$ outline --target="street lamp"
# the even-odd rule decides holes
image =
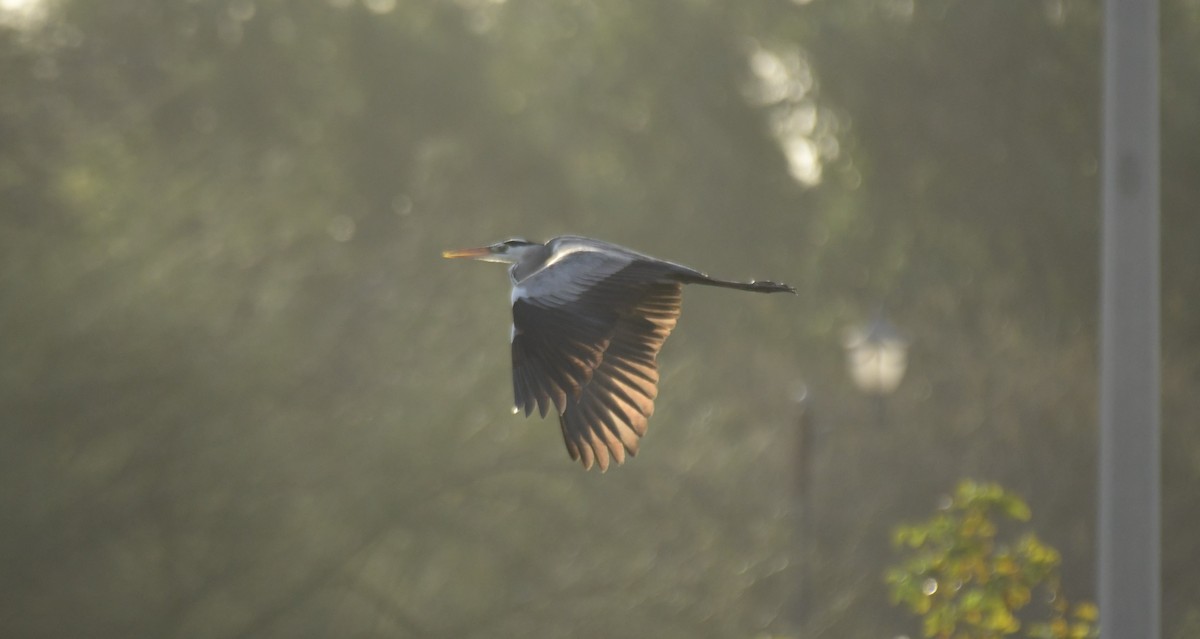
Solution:
[[[881,397],[894,391],[901,381],[906,370],[908,343],[890,323],[880,313],[870,324],[848,330],[843,343],[846,350],[851,377],[857,387],[865,393]]]

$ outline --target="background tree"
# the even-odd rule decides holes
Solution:
[[[925,637],[991,639],[1017,634],[1048,639],[1085,639],[1097,636],[1095,605],[1086,602],[1071,606],[1061,586],[1060,553],[1040,540],[1034,532],[1024,532],[1014,538],[1008,522],[1029,522],[1032,513],[1024,500],[995,484],[980,484],[966,479],[939,507],[940,513],[922,523],[895,528],[893,542],[901,551],[901,562],[885,573],[894,600],[922,618]]]
[[[893,522],[920,517],[932,496],[963,475],[993,478],[1029,497],[1047,544],[1063,549],[1064,589],[1087,593],[1093,564],[1098,16],[1090,3],[684,1],[190,0],[44,1],[39,19],[15,19],[19,1],[0,6],[0,500],[0,634],[7,636],[731,636],[816,630],[837,636],[886,636],[903,622],[878,579]],[[731,277],[774,277],[800,286],[798,300],[731,300],[716,291],[689,292],[685,318],[662,354],[663,394],[639,459],[608,475],[586,474],[567,461],[553,423],[510,419],[503,274],[439,261],[440,249],[521,234],[542,239],[565,231],[602,237]],[[1200,331],[1197,193],[1200,17],[1187,1],[1164,5],[1164,626],[1172,638],[1195,634],[1197,499]],[[839,337],[881,302],[913,343],[910,372],[880,422],[846,379]],[[798,503],[794,392],[804,383],[814,414],[807,503]],[[806,592],[803,620],[796,598],[801,576],[823,586]],[[803,517],[812,533],[799,552],[791,543]]]

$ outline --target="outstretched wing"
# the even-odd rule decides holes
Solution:
[[[544,417],[552,407],[560,414],[568,408],[568,399],[577,399],[599,365],[611,339],[612,323],[607,317],[595,318],[580,313],[578,308],[550,306],[526,299],[516,299],[513,305],[512,365],[513,369],[514,407],[528,415],[536,409]]]
[[[515,408],[529,414],[536,409],[544,416],[553,406],[558,414],[569,454],[589,468],[595,462],[604,470],[613,458],[622,463],[626,452],[633,454],[652,411],[658,377],[655,357],[679,316],[682,284],[666,278],[671,269],[659,264],[591,251],[578,251],[552,263],[514,287],[512,360]]]
[[[676,323],[680,311],[682,284],[671,282],[654,284],[645,288],[636,303],[624,309],[614,328],[613,335],[600,363],[578,397],[560,416],[560,425],[569,454],[589,469],[594,463],[606,471],[610,462],[623,463],[627,454],[636,455],[640,438],[645,434],[649,417],[653,414],[658,381],[657,354]]]

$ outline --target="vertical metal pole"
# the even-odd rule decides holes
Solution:
[[[1106,639],[1157,639],[1161,636],[1160,613],[1160,425],[1159,162],[1158,0],[1106,0],[1104,41],[1103,180],[1100,413],[1099,576],[1100,634]]]

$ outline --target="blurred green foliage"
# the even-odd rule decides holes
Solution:
[[[44,0],[40,15],[21,19],[18,1],[0,3],[0,504],[0,635],[18,637],[587,636],[730,637],[763,634],[889,637],[909,626],[875,576],[890,559],[888,531],[961,476],[989,477],[1028,497],[1046,544],[1062,549],[1063,588],[1087,593],[1093,578],[1100,20],[1095,2],[668,0]],[[777,278],[800,288],[796,300],[688,290],[682,321],[663,352],[661,396],[639,458],[605,475],[582,472],[567,459],[554,423],[509,416],[507,282],[501,269],[440,261],[439,251],[519,235],[540,239],[567,232],[600,237],[731,278]],[[1200,231],[1200,10],[1190,1],[1163,3],[1164,625],[1171,639],[1195,630],[1200,466],[1200,260],[1195,259]],[[840,335],[882,303],[913,344],[907,380],[878,407],[859,394],[846,376]],[[812,422],[800,445],[800,413]]]
[[[920,524],[899,526],[893,532],[893,544],[901,549],[901,563],[885,572],[892,599],[923,618],[924,636],[941,639],[994,639],[1013,635],[1024,629],[1026,636],[1042,639],[1087,639],[1097,637],[1095,605],[1084,602],[1071,607],[1061,586],[1060,553],[1040,540],[1033,532],[1025,532],[1014,538],[1003,529],[1008,521],[1029,522],[1031,515],[1028,505],[1018,496],[993,483],[979,483],[965,479],[933,518]],[[1021,621],[1036,596],[1038,605],[1031,608],[1049,616],[1045,621]]]

